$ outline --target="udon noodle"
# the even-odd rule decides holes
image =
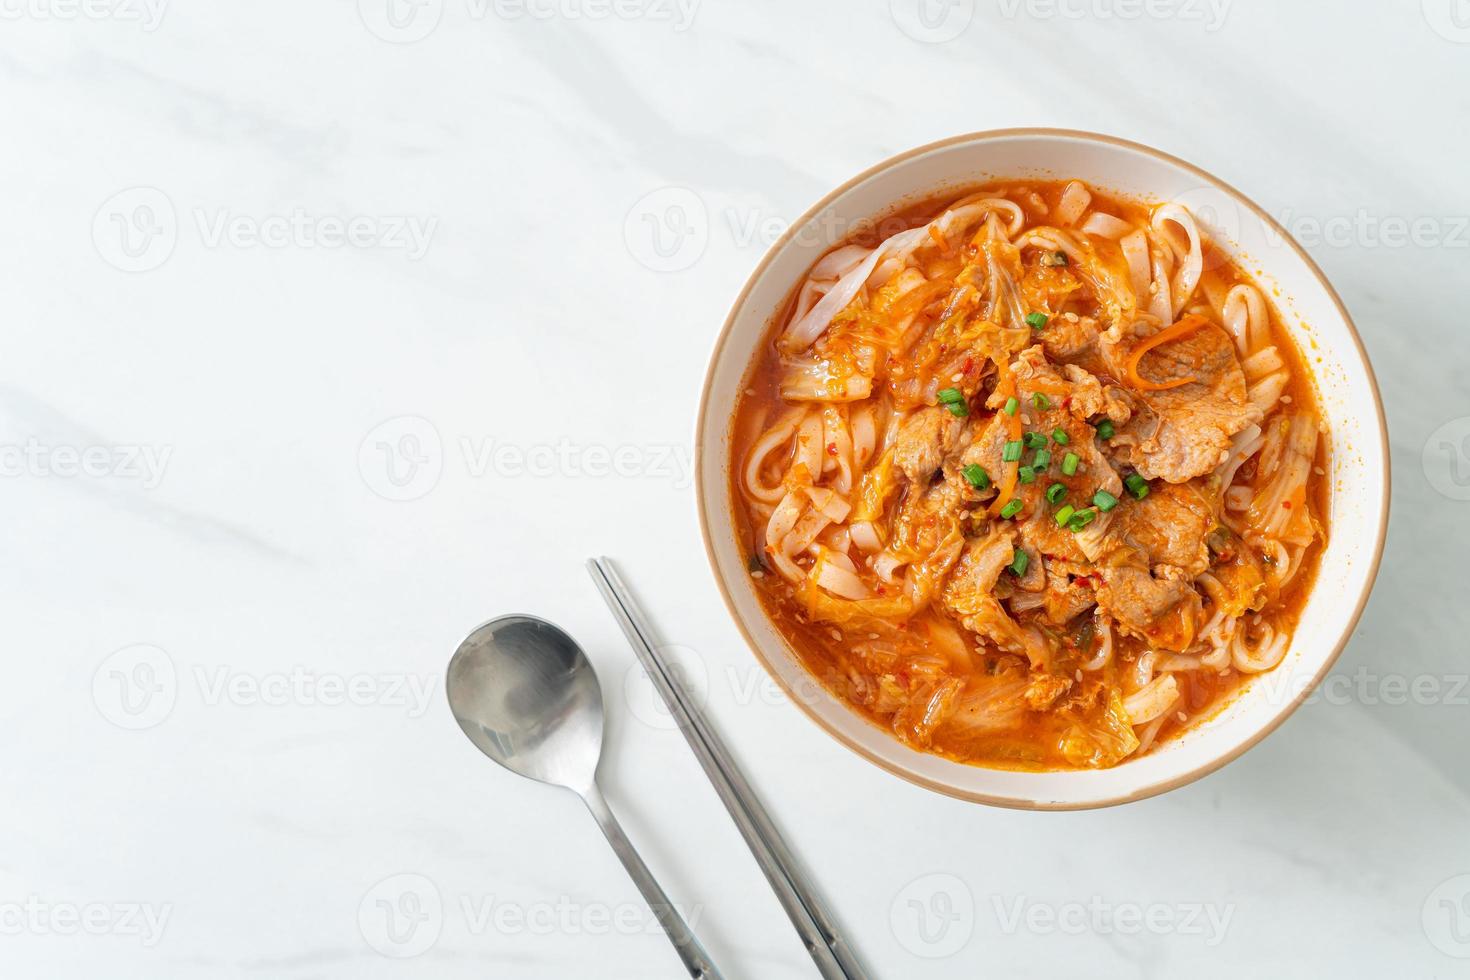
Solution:
[[[770,616],[811,673],[850,705],[915,748],[978,764],[1027,769],[1106,767],[1149,751],[1215,711],[1250,677],[1281,662],[1324,540],[1326,439],[1309,374],[1271,304],[1177,202],[1145,206],[1072,182],[1004,184],[893,216],[884,232],[859,235],[823,255],[793,294],[753,365],[734,419],[732,483],[752,580]]]

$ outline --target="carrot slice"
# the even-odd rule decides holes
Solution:
[[[1150,351],[1162,345],[1182,338],[1208,325],[1210,321],[1196,314],[1189,314],[1170,326],[1159,331],[1142,342],[1130,355],[1125,365],[1125,380],[1131,387],[1141,391],[1161,391],[1175,388],[1196,381],[1197,377],[1193,376],[1160,383],[1143,378],[1137,371],[1141,360]]]

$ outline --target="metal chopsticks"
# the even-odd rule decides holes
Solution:
[[[701,712],[689,699],[674,673],[668,669],[652,641],[653,635],[639,607],[608,557],[588,560],[587,569],[658,692],[670,710],[698,760],[736,824],[815,963],[824,980],[868,980],[850,947],[838,933],[831,916],[812,888],[767,813]]]

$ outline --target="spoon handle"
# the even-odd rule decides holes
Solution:
[[[723,980],[723,976],[713,965],[706,951],[675,908],[614,817],[595,782],[582,796],[585,803],[674,946],[688,971],[695,980]]]

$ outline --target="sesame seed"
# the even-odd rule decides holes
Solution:
[[[1284,404],[1290,404],[1292,401],[1292,397],[1288,395],[1282,395],[1280,401]]]
[[[764,577],[764,573],[758,570],[750,572],[752,578],[760,579]]]
[[[1316,466],[1312,469],[1316,475],[1321,476],[1325,475],[1325,471],[1321,466]]]
[[[1187,722],[1187,714],[1183,711],[1179,711],[1176,715],[1176,719],[1181,723]]]
[[[954,382],[958,382],[962,380],[964,376],[962,372],[957,372],[951,375],[950,380]]]

